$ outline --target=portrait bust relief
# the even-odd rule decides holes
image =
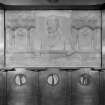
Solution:
[[[42,39],[42,49],[51,50],[64,50],[64,39],[63,38],[65,37],[62,36],[62,32],[60,28],[61,28],[60,24],[60,20],[57,16],[51,15],[52,16],[48,16],[46,20],[46,24],[45,25],[47,34],[45,40],[43,41]]]
[[[50,16],[48,16],[46,22],[46,27],[49,35],[50,34],[52,33],[53,34],[57,32],[60,27],[60,22],[58,18],[56,16],[52,15]]]

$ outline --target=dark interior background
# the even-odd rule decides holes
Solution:
[[[51,3],[53,2],[49,2],[49,1],[53,1],[54,0],[0,0],[0,4],[1,3],[9,5],[46,5],[53,4],[66,5],[94,5],[101,4],[105,3],[105,0],[58,0],[58,2],[54,3],[56,2]]]

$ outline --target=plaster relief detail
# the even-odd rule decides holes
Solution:
[[[73,11],[69,10],[57,11],[52,10],[46,11],[41,12],[43,11],[36,10],[38,11],[7,11],[6,14],[6,22],[7,38],[7,47],[9,43],[9,48],[10,48],[14,49],[12,50],[7,49],[7,54],[6,52],[7,60],[7,66],[32,66],[43,67],[47,66],[66,67],[72,67],[76,66],[79,67],[83,66],[90,67],[99,67],[100,65],[100,51],[101,53],[100,46],[100,12],[98,11],[86,11],[88,12],[82,11]],[[8,30],[10,33],[10,35],[8,35]],[[14,47],[12,44],[10,43],[14,43]]]

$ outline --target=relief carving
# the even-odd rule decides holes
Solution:
[[[80,52],[82,50],[86,50],[87,51],[92,50],[93,46],[92,44],[93,40],[93,35],[94,35],[91,29],[86,27],[83,28],[79,30],[78,39],[78,45]]]
[[[49,16],[51,17],[47,17],[45,26],[46,26],[47,37],[46,37],[44,41],[42,39],[41,48],[43,49],[50,50],[54,50],[54,49],[58,50],[60,48],[62,50],[61,46],[62,47],[63,47],[63,43],[65,42],[61,41],[62,40],[61,36],[62,37],[60,33],[60,26],[59,19],[55,16]]]
[[[15,47],[16,51],[20,52],[24,52],[25,51],[26,53],[27,49],[27,38],[28,34],[27,30],[22,28],[18,28],[15,32]]]
[[[47,17],[45,27],[46,25],[46,34],[47,34],[45,39],[43,40],[42,38],[41,45],[41,49],[48,50],[56,51],[57,49],[57,51],[60,50],[61,51],[70,50],[71,45],[70,44],[70,40],[66,39],[67,38],[63,35],[62,34],[61,26],[59,26],[63,23],[60,23],[60,19],[58,17],[54,16],[49,16],[51,17]]]
[[[95,13],[91,12],[93,13],[89,12],[90,13],[86,12],[88,13],[83,12],[79,13],[81,12],[78,13],[75,11],[76,12],[78,17],[75,16],[76,14],[73,16],[72,17],[73,19],[72,24],[72,28],[76,29],[78,34],[77,37],[77,44],[79,49],[82,50],[89,50],[89,48],[92,52],[92,50],[96,50],[94,49],[98,47],[95,47],[100,45],[100,43],[97,42],[101,41],[97,38],[100,38],[100,32],[99,34],[100,30],[100,25],[101,25],[100,21],[101,17],[100,19],[100,15],[97,11],[96,13],[94,12]],[[98,43],[99,45],[94,45]]]
[[[8,43],[6,47],[6,50],[8,53],[14,50],[15,46],[15,35],[14,30],[13,32],[10,28],[6,28],[6,42]]]
[[[9,48],[13,48],[15,53],[16,51],[17,53],[21,52],[25,52],[27,53],[29,48],[30,36],[29,31],[34,28],[35,28],[35,19],[32,13],[33,12],[27,12],[29,11],[25,12],[25,11],[20,12],[18,11],[14,12],[10,12],[10,11],[6,13],[6,30],[7,38],[7,42],[10,43],[15,42],[12,44],[7,44],[8,48],[7,46],[7,51],[9,46]],[[12,33],[9,35],[7,34]],[[9,29],[9,33],[8,31]]]
[[[81,57],[82,55],[81,59],[82,65],[86,66],[87,63],[87,66],[90,65],[92,66],[92,64],[96,66],[99,64],[100,67],[100,60],[101,58],[100,59],[101,52],[100,54],[101,50],[100,43],[101,32],[100,34],[101,30],[101,25],[100,21],[101,17],[100,18],[100,13],[98,12],[95,13],[95,10],[93,14],[93,12],[88,12],[88,10],[86,14],[86,12],[80,12],[82,13],[78,12],[78,13],[75,11],[77,14],[74,13],[72,16],[73,21],[72,22],[72,29],[75,29],[76,37],[77,52],[80,53]]]
[[[17,54],[12,52],[12,57],[10,57],[8,52],[7,57],[9,62],[6,62],[10,65],[19,66],[20,62],[18,64],[19,57],[22,59],[19,61],[25,61],[23,60],[28,59],[23,63],[20,64],[26,66],[27,64],[31,66],[63,66],[67,67],[69,66],[71,67],[77,65],[75,66],[99,66],[100,62],[100,19],[99,12],[91,11],[93,12],[87,12],[87,13],[83,11],[78,12],[76,11],[42,11],[30,11],[24,12],[26,11],[17,11],[17,13],[13,12],[12,13],[8,12],[7,11],[6,18],[6,29],[8,29],[13,32],[14,39],[11,37],[12,39],[8,39],[7,44],[9,40],[11,44],[13,39],[15,41],[12,42],[16,43],[14,45],[14,49]],[[95,55],[96,59],[92,60],[87,57],[91,55],[91,57],[95,51],[96,57]],[[86,61],[91,62],[86,65]],[[16,57],[17,58],[18,57],[15,56],[19,56],[17,61]],[[9,36],[13,35],[12,34],[10,35],[6,34]],[[98,57],[97,59],[97,55],[98,53]],[[10,59],[12,58],[12,62]],[[12,46],[12,44],[9,45]],[[14,58],[13,56],[14,53]]]

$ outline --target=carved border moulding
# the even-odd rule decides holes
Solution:
[[[105,11],[102,11],[102,67],[105,68]]]
[[[99,67],[100,65],[100,42],[98,38],[100,38],[100,15],[99,11],[89,11],[83,12],[85,11],[81,11],[61,10],[63,11],[51,10],[42,11],[36,10],[38,11],[7,11],[6,14],[6,37],[7,35],[6,43],[7,41],[6,58],[7,56],[6,62],[7,66],[25,67],[26,66],[35,67],[33,66],[40,67],[79,67],[83,66],[88,67]]]
[[[0,10],[0,67],[4,67],[4,10]]]

